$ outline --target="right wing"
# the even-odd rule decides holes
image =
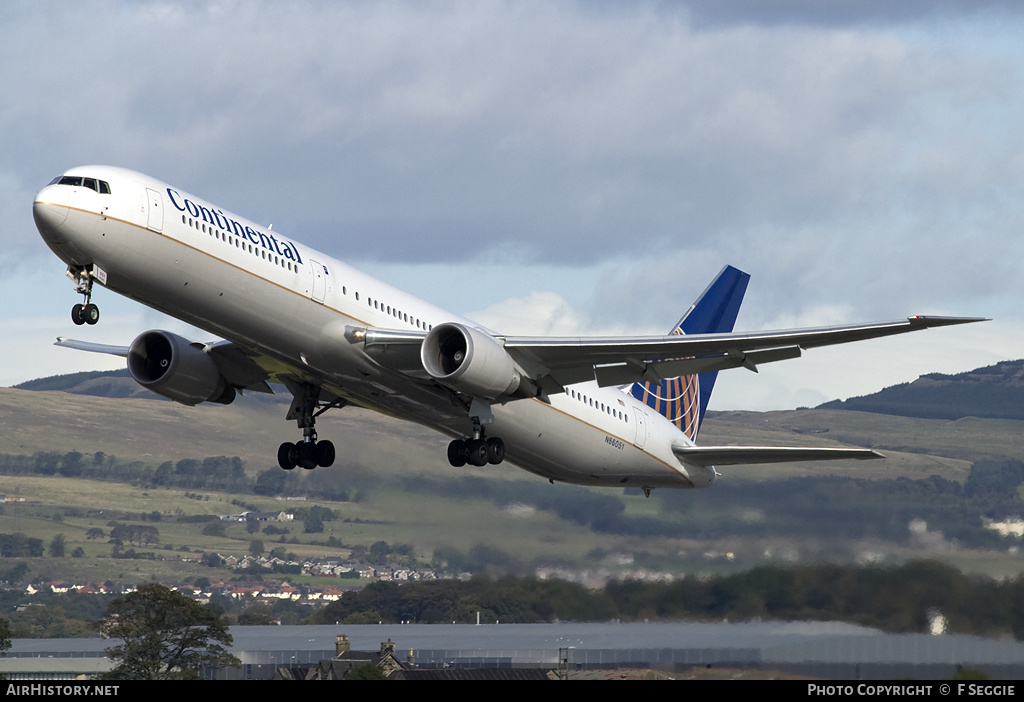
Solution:
[[[619,385],[741,367],[756,371],[758,364],[799,357],[802,350],[905,333],[928,328],[986,321],[982,318],[915,316],[903,320],[851,325],[759,332],[733,332],[717,334],[672,335],[661,337],[557,337],[549,338],[527,337],[504,337],[504,346],[506,351],[534,373],[547,377],[562,386],[596,379],[600,386]]]
[[[486,332],[545,393],[563,392],[566,385],[595,380],[601,386],[621,385],[741,367],[756,371],[760,364],[798,357],[806,349],[888,336],[930,328],[985,321],[985,318],[914,316],[906,319],[885,322],[761,332],[739,332],[643,337],[523,337],[496,335]],[[416,377],[425,377],[419,358],[421,347],[429,333],[348,326],[344,336],[352,343],[362,343],[367,352],[383,364]]]

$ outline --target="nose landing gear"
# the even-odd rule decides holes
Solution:
[[[67,276],[76,284],[76,292],[83,295],[84,303],[73,305],[71,313],[73,323],[77,325],[89,324],[94,326],[99,320],[100,314],[97,306],[91,302],[91,297],[94,280],[92,268],[69,266]]]

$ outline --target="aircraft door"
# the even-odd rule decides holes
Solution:
[[[636,432],[634,443],[638,448],[643,448],[645,444],[647,436],[647,428],[646,415],[640,408],[634,408]]]
[[[313,301],[320,303],[324,302],[326,290],[326,268],[320,262],[310,259],[310,265],[312,270],[313,278],[312,294],[311,296]]]
[[[154,232],[161,232],[163,221],[163,207],[161,194],[153,189],[147,188],[147,198],[148,214],[147,227]]]

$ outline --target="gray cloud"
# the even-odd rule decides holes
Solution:
[[[84,5],[9,4],[0,9],[0,81],[18,98],[0,106],[0,210],[11,237],[3,254],[16,262],[41,250],[26,205],[33,191],[67,166],[102,161],[142,170],[347,260],[464,266],[481,275],[494,263],[522,265],[527,290],[509,292],[527,301],[530,290],[558,289],[558,278],[528,279],[537,266],[602,270],[576,313],[600,325],[613,318],[656,330],[671,324],[721,265],[732,262],[755,275],[745,319],[755,327],[789,313],[802,320],[824,310],[876,317],[996,301],[1009,310],[1021,294],[1021,117],[1019,49],[984,21],[1008,5],[974,4],[733,2],[628,5],[578,3],[92,3]],[[995,40],[950,39],[942,24],[952,14],[995,32]]]
[[[830,0],[823,2],[812,0],[717,0],[711,3],[698,0],[681,0],[664,4],[663,9],[672,12],[685,11],[694,25],[700,28],[711,28],[741,24],[751,24],[763,26],[791,25],[835,27],[905,24],[933,20],[961,20],[988,14],[1018,15],[1021,9],[1018,3],[1008,0],[904,0],[900,2],[886,2],[882,0]]]

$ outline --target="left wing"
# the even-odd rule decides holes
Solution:
[[[273,360],[227,341],[222,341],[210,344],[194,343],[189,344],[202,350],[211,357],[220,373],[232,387],[258,392],[273,393],[266,381],[277,380],[282,371],[291,372],[290,368],[277,368]],[[128,358],[132,346],[122,346],[102,344],[58,337],[54,345],[67,348]]]
[[[58,337],[54,345],[66,348],[96,353],[101,353],[123,357],[127,357],[129,353],[130,347],[102,344],[70,339],[63,337]]]

